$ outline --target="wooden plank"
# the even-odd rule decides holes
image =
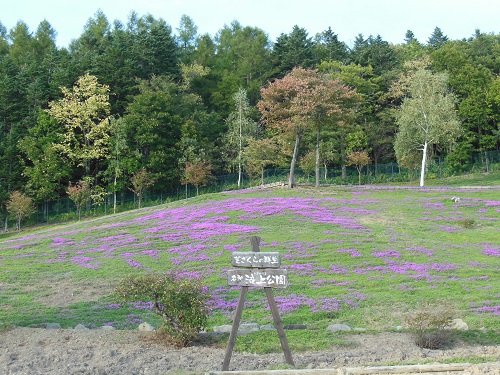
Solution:
[[[231,269],[227,271],[228,277],[228,285],[235,286],[269,287],[274,288],[286,288],[288,285],[288,275],[286,269]]]
[[[383,366],[355,367],[347,367],[323,369],[297,369],[275,370],[248,370],[232,371],[228,374],[237,375],[310,375],[368,375],[372,374],[383,375],[389,374],[406,375],[412,374],[425,375],[441,375],[466,374],[472,365],[468,363],[459,363],[457,364],[439,364],[417,365]],[[204,373],[207,375],[223,375],[223,372],[213,371]],[[499,364],[497,362],[492,364]]]
[[[265,290],[268,301],[273,317],[275,326],[277,330],[280,341],[284,354],[286,362],[291,365],[295,366],[284,330],[280,317],[277,305],[274,299],[271,288],[265,288]]]
[[[343,370],[345,375],[354,375],[377,374],[395,374],[430,373],[434,373],[438,374],[444,372],[462,372],[470,365],[466,362],[461,364],[440,364],[418,365],[383,366],[356,368],[344,368]]]
[[[260,247],[259,249],[261,238],[257,236],[253,236],[249,238],[251,239],[250,240],[252,248],[252,252],[260,252]]]
[[[281,264],[281,255],[277,252],[233,252],[232,255],[232,265],[236,267],[259,268],[279,268]]]
[[[222,371],[226,371],[229,369],[229,365],[235,343],[238,329],[240,324],[244,303],[246,294],[249,288],[244,286],[241,290],[240,297],[234,317],[233,324],[228,343],[226,350],[225,357],[223,363]]]

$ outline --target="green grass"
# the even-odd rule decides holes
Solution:
[[[426,180],[426,185],[437,186],[435,185],[460,186],[492,186],[499,185],[500,181],[500,170],[496,170],[489,173],[473,173],[465,175],[457,176],[453,176],[441,179],[433,178]]]
[[[130,304],[118,304],[113,292],[118,282],[131,273],[150,271],[193,271],[200,275],[220,306],[223,301],[234,306],[239,296],[239,289],[226,286],[225,270],[230,267],[231,250],[250,250],[248,236],[257,235],[262,238],[262,251],[278,251],[283,255],[282,266],[289,269],[290,287],[284,290],[275,290],[285,324],[307,324],[307,331],[286,331],[293,351],[324,349],[347,342],[344,335],[326,333],[328,324],[343,323],[377,332],[393,330],[404,323],[405,315],[422,302],[449,303],[456,309],[456,317],[466,321],[472,330],[459,336],[463,342],[498,346],[498,297],[500,293],[499,268],[499,175],[492,173],[481,180],[476,177],[455,184],[449,179],[447,189],[401,189],[366,190],[338,187],[260,190],[205,195],[191,199],[69,224],[28,229],[0,237],[0,330],[13,326],[40,326],[49,322],[57,322],[67,329],[81,323],[94,328],[108,323],[120,329],[133,329],[143,320],[158,326],[160,322],[153,313]],[[238,338],[237,349],[256,353],[281,351],[276,332],[259,332]],[[263,291],[251,289],[242,315],[243,321],[269,325],[272,320]],[[214,309],[208,326],[231,324],[233,310],[228,307]],[[497,185],[491,189],[459,189],[461,185]],[[232,230],[236,224],[254,231]],[[460,196],[458,204],[451,201],[451,196]],[[132,267],[136,261],[141,268]]]

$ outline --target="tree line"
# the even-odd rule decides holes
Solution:
[[[135,192],[139,202],[145,188],[164,192],[181,184],[204,185],[212,174],[239,173],[239,184],[243,173],[259,178],[267,166],[290,167],[289,185],[293,187],[295,166],[314,172],[318,185],[320,166],[326,174],[329,167],[354,165],[360,173],[364,165],[390,162],[396,159],[400,165],[425,170],[425,162],[432,157],[445,157],[448,165],[457,172],[466,168],[473,153],[499,149],[500,83],[500,35],[477,31],[466,40],[449,40],[437,26],[426,42],[418,41],[409,29],[402,44],[390,44],[380,36],[357,36],[352,48],[342,42],[331,28],[312,36],[298,25],[272,42],[263,30],[234,22],[221,28],[215,36],[200,34],[190,16],[183,16],[176,30],[160,18],[131,14],[125,25],[118,21],[111,22],[99,10],[86,24],[81,35],[66,48],[57,48],[55,41],[56,32],[46,20],[33,32],[21,21],[9,31],[0,23],[0,215],[7,221],[7,207],[12,205],[12,193],[21,191],[40,203],[65,195],[82,194],[84,204],[101,202],[107,193],[129,189]]]

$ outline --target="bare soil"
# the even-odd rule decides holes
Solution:
[[[167,346],[155,339],[155,333],[132,331],[78,330],[61,329],[16,328],[0,332],[0,374],[43,374],[59,375],[77,374],[108,375],[142,374],[199,374],[208,371],[220,371],[225,353],[223,345],[206,342],[182,349]],[[442,350],[431,350],[418,348],[407,333],[355,334],[351,337],[352,345],[335,347],[325,351],[298,353],[292,353],[297,368],[327,368],[408,363],[445,363],[451,359],[467,362],[471,358],[483,358],[489,362],[500,359],[500,346],[472,346],[457,342],[453,348]],[[282,353],[265,354],[233,353],[230,370],[267,370],[281,368],[286,368]],[[468,374],[500,374],[499,362],[486,366],[475,366]]]

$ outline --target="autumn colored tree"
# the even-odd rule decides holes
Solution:
[[[195,162],[190,162],[186,163],[184,171],[184,175],[182,181],[183,184],[193,184],[196,188],[196,195],[199,196],[199,186],[205,186],[209,182],[212,177],[211,169],[212,169],[211,165],[204,161],[197,161]]]
[[[70,183],[66,191],[68,196],[72,200],[75,205],[77,210],[78,220],[81,220],[81,212],[84,207],[91,201],[91,183],[87,180],[82,180],[73,185]]]
[[[281,79],[278,79],[272,82],[267,86],[261,89],[261,95],[262,99],[258,102],[258,107],[262,115],[263,123],[269,128],[282,134],[289,134],[295,139],[292,158],[290,164],[290,169],[288,186],[291,188],[295,186],[295,169],[298,158],[300,142],[303,135],[309,123],[309,113],[311,108],[306,107],[312,104],[304,100],[304,92],[308,90],[308,80],[303,78],[309,74],[307,70],[300,68],[295,68],[291,72]]]
[[[361,176],[362,168],[370,163],[370,159],[367,151],[352,151],[347,154],[348,165],[352,165],[355,166],[358,172],[358,184],[361,185]]]
[[[349,122],[352,117],[354,105],[358,98],[355,91],[342,84],[340,81],[331,79],[314,71],[317,81],[313,86],[313,90],[309,93],[310,97],[309,99],[313,104],[311,115],[312,125],[315,131],[316,135],[315,164],[315,184],[318,188],[320,184],[320,155],[321,135],[323,128],[335,129],[340,127]]]
[[[21,230],[21,223],[22,219],[28,217],[35,212],[35,208],[32,199],[19,191],[15,191],[11,193],[6,205],[8,213],[14,216],[16,220],[16,230]]]
[[[131,181],[132,186],[130,188],[131,191],[133,191],[137,198],[138,202],[138,208],[142,208],[142,201],[143,195],[145,190],[154,183],[154,180],[150,173],[149,173],[143,168],[138,171],[132,176]]]
[[[297,68],[281,79],[273,82],[261,91],[262,99],[258,104],[265,124],[270,127],[286,133],[293,133],[295,137],[295,145],[290,167],[289,188],[294,186],[294,172],[299,150],[300,140],[305,131],[313,129],[316,135],[316,186],[319,186],[319,179],[321,131],[325,124],[335,126],[345,118],[350,111],[351,104],[356,97],[355,92],[343,85],[339,81],[333,80],[319,74],[316,70]]]

